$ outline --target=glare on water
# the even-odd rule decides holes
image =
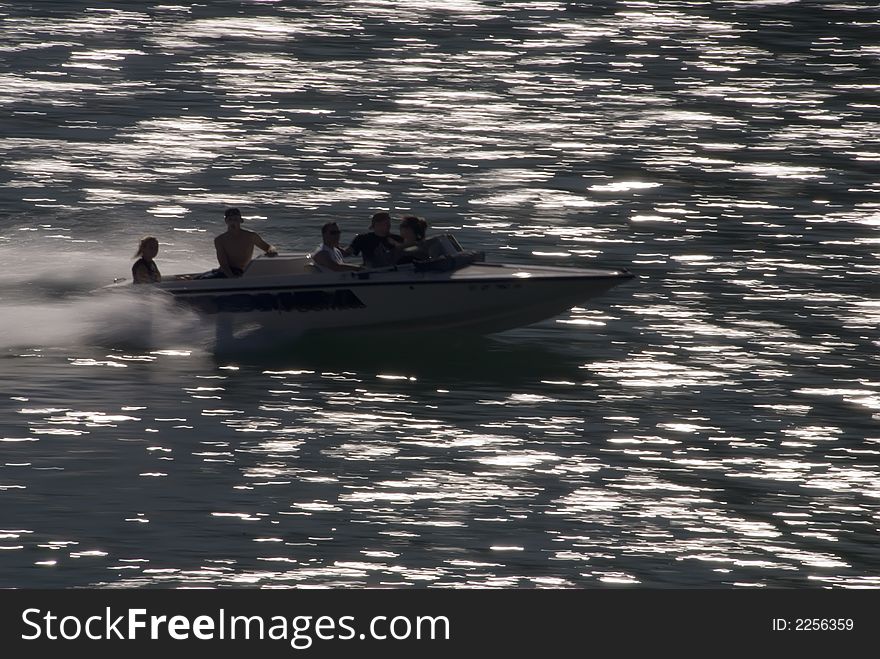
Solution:
[[[126,9],[85,2],[0,3],[2,108],[0,183],[0,354],[3,358],[0,446],[0,586],[144,585],[484,587],[783,586],[876,587],[880,401],[877,351],[880,122],[876,76],[878,9],[865,2],[398,2],[132,4]],[[629,267],[637,279],[555,319],[493,337],[309,338],[255,355],[214,356],[204,320],[152,295],[94,293],[128,272],[140,237],[157,235],[163,274],[213,268],[212,240],[229,205],[242,207],[248,225],[289,253],[314,250],[324,221],[339,220],[345,242],[364,229],[372,211],[413,212],[496,260],[545,265]]]

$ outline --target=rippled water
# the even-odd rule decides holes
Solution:
[[[877,377],[880,196],[879,8],[868,1],[615,2],[231,1],[200,4],[34,1],[0,3],[0,156],[0,259],[5,266],[0,301],[0,586],[242,586],[761,587],[876,587],[880,582],[877,542],[880,489],[880,381]],[[309,340],[252,355],[213,356],[203,321],[143,296],[98,297],[89,291],[127,273],[139,237],[158,235],[163,273],[212,267],[211,242],[227,205],[241,206],[250,225],[285,252],[304,252],[319,243],[319,226],[332,217],[350,239],[375,209],[418,213],[499,261],[631,268],[638,279],[554,320],[489,338],[463,336]]]

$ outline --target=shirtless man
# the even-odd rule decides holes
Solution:
[[[270,257],[277,256],[277,251],[273,246],[267,243],[256,233],[241,228],[242,216],[238,208],[228,208],[225,213],[225,219],[228,228],[226,232],[216,237],[214,242],[221,271],[226,278],[240,277],[252,259],[254,247],[259,247]]]

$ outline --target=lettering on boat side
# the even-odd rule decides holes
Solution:
[[[495,283],[494,286],[495,288],[500,290],[515,289],[521,289],[522,285],[518,283]],[[491,285],[489,284],[468,284],[468,290],[473,291],[484,290],[488,290]]]
[[[264,312],[275,311],[286,312],[295,311],[299,312],[364,308],[364,304],[353,291],[346,289],[340,289],[331,291],[316,290],[274,293],[240,293],[221,295],[200,295],[178,299],[204,313],[255,312]]]

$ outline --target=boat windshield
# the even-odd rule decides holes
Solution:
[[[453,256],[463,251],[462,247],[452,234],[447,233],[429,238],[424,241],[423,247],[427,252],[430,258],[436,258],[444,256]]]

